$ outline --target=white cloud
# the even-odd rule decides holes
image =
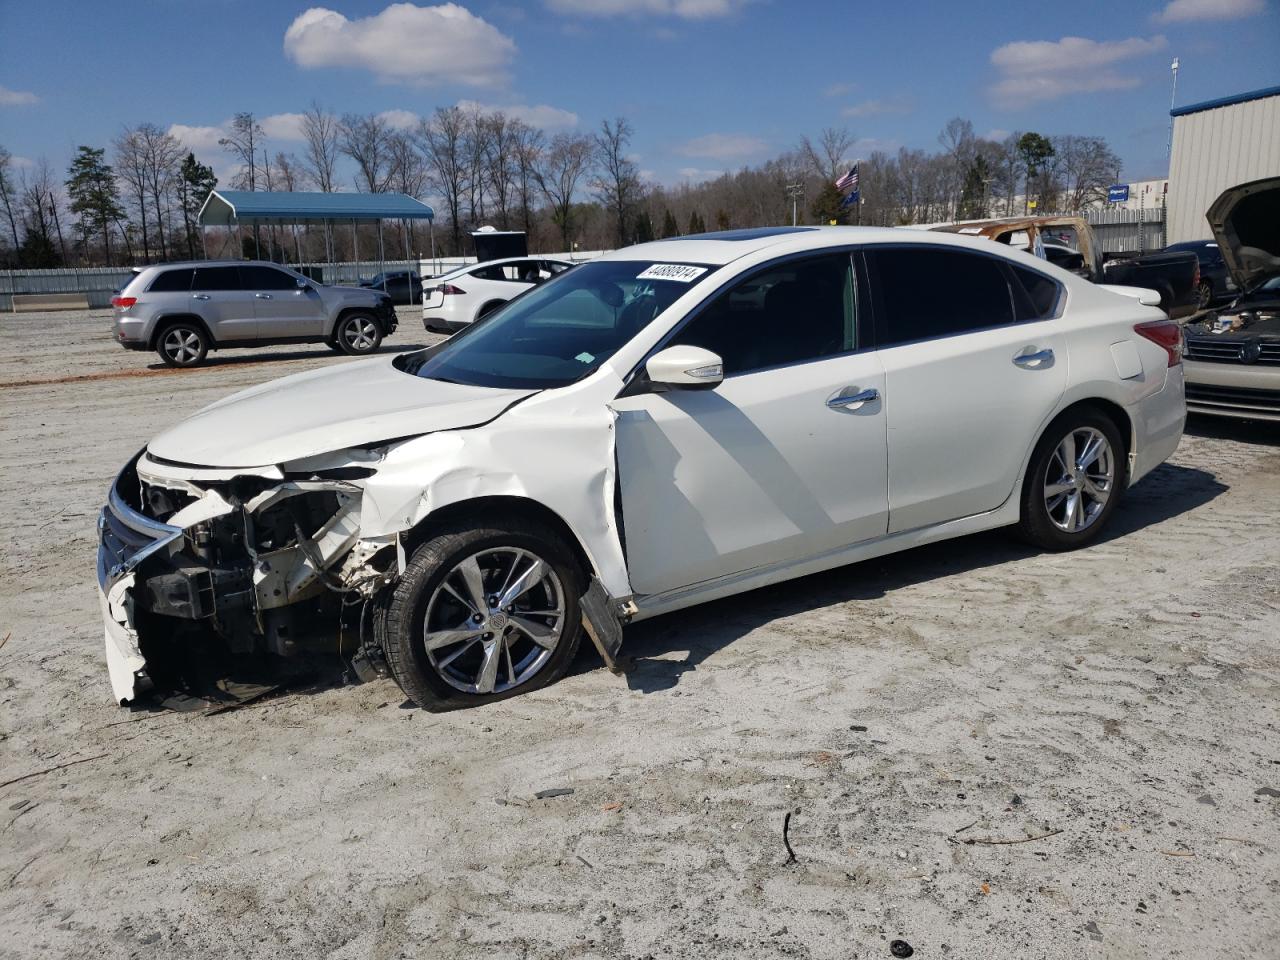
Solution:
[[[898,114],[910,112],[914,108],[914,104],[910,97],[900,95],[888,98],[867,100],[841,110],[844,117],[865,117],[884,114]]]
[[[1098,41],[1077,37],[1064,37],[1057,41],[1017,41],[1002,46],[991,52],[990,61],[1001,76],[988,90],[998,106],[1013,108],[1078,93],[1126,89],[1139,85],[1140,78],[1114,70],[1116,64],[1162,50],[1168,45],[1162,35],[1147,39],[1137,37],[1113,41]]]
[[[1172,23],[1202,20],[1223,20],[1243,18],[1261,13],[1265,8],[1264,0],[1172,0],[1159,12],[1153,15],[1154,21],[1162,23]]]
[[[455,3],[424,7],[409,3],[394,3],[373,16],[353,19],[323,7],[312,7],[296,17],[285,32],[284,52],[303,68],[336,67],[359,67],[373,72],[381,81],[423,85],[449,83],[490,86],[502,83],[517,47],[512,39],[487,22]]]
[[[202,157],[214,156],[223,151],[218,141],[227,136],[227,130],[221,126],[196,126],[181,124],[172,124],[167,132],[181,143],[190,151]]]
[[[577,15],[601,17],[618,16],[672,16],[688,20],[712,19],[731,15],[746,6],[752,0],[546,0],[547,6],[557,12]]]
[[[677,153],[687,156],[723,160],[752,157],[765,152],[768,148],[767,143],[760,138],[747,135],[737,134],[710,133],[691,140],[674,148]]]
[[[856,85],[842,82],[832,84],[823,90],[823,95],[827,97],[835,97],[844,96],[850,93],[855,89]]]
[[[379,113],[378,117],[384,121],[389,127],[395,130],[408,130],[416,127],[420,121],[419,115],[411,111],[402,109],[391,109]]]
[[[982,135],[982,139],[992,141],[1001,142],[1010,136],[1010,131],[1002,128],[992,128]]]
[[[35,94],[30,92],[13,90],[0,85],[0,106],[26,106],[38,103],[40,98]]]
[[[268,138],[276,140],[305,140],[302,130],[304,119],[303,113],[282,113],[260,118],[259,123]]]
[[[501,112],[506,115],[523,121],[531,126],[546,130],[561,130],[576,127],[580,120],[576,113],[544,104],[536,105],[519,105],[503,106],[479,103],[472,100],[462,100],[456,105],[465,110],[477,109],[483,113]]]
[[[22,156],[15,155],[11,157],[11,162],[14,167],[18,169],[27,169],[35,167],[35,163],[32,159]]]

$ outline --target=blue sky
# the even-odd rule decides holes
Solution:
[[[1122,157],[1129,180],[1164,174],[1172,57],[1180,58],[1177,100],[1184,104],[1280,83],[1280,0],[1071,0],[1067,2],[919,1],[785,2],[781,0],[547,0],[388,5],[384,0],[327,0],[318,8],[287,0],[118,0],[108,3],[0,0],[0,141],[24,163],[44,155],[61,171],[77,144],[105,145],[126,125],[148,120],[172,131],[223,171],[229,163],[215,144],[220,128],[235,111],[250,110],[265,122],[274,149],[301,153],[293,117],[314,99],[337,112],[384,112],[400,123],[459,100],[512,109],[550,130],[593,130],[603,117],[626,116],[635,127],[634,154],[649,177],[668,184],[767,159],[826,126],[846,125],[860,140],[857,152],[904,146],[936,149],[936,134],[950,116],[968,117],[980,134],[1016,130],[1103,135]]]

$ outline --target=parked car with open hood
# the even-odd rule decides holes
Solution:
[[[1186,347],[1187,404],[1190,411],[1205,414],[1280,421],[1280,176],[1246,183],[1226,190],[1210,207],[1206,215],[1227,268],[1239,292],[1228,305],[1197,317],[1185,327]]]
[[[1197,304],[1200,309],[1209,308],[1213,303],[1230,299],[1239,291],[1228,269],[1220,247],[1215,240],[1196,240],[1173,244],[1166,247],[1164,252],[1193,252],[1198,258],[1200,269],[1200,275],[1197,298]]]
[[[131,702],[192,644],[293,656],[345,643],[363,672],[382,659],[410,699],[432,709],[474,705],[536,688],[564,675],[584,630],[608,664],[619,669],[622,624],[936,540],[1008,525],[1045,550],[1066,550],[1092,543],[1104,532],[1122,494],[1175,451],[1184,422],[1180,329],[1158,309],[1105,290],[1031,255],[974,238],[887,229],[798,227],[721,232],[637,245],[573,267],[432,348],[303,373],[226,397],[160,434],[122,468],[103,512],[97,574],[115,699]]]
[[[384,337],[396,330],[397,320],[392,300],[381,292],[353,287],[323,285],[280,265],[262,261],[199,261],[145,266],[112,298],[114,339],[126,349],[155,350],[167,366],[192,367],[202,363],[210,350],[297,343],[322,343],[353,356],[375,352]]]

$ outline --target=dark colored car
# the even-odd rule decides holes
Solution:
[[[1186,251],[1153,253],[1105,261],[1099,282],[1152,289],[1160,294],[1160,306],[1173,318],[1184,317],[1197,310],[1200,273],[1198,260],[1193,253]]]
[[[1198,309],[1206,309],[1214,303],[1228,299],[1237,293],[1238,289],[1231,277],[1218,243],[1211,240],[1198,240],[1174,244],[1165,248],[1165,252],[1193,252],[1198,258],[1200,269],[1200,280],[1197,291]]]
[[[1239,293],[1228,305],[1201,314],[1185,327],[1185,368],[1187,409],[1192,412],[1259,420],[1280,421],[1280,176],[1239,185],[1224,192],[1209,209],[1206,215],[1226,264]]]
[[[383,272],[369,279],[360,281],[360,287],[377,289],[389,295],[396,305],[422,304],[422,280],[416,272],[405,270]]]

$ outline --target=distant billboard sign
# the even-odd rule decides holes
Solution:
[[[1109,186],[1108,197],[1108,202],[1115,203],[1120,203],[1127,202],[1129,198],[1129,185],[1127,184]]]

